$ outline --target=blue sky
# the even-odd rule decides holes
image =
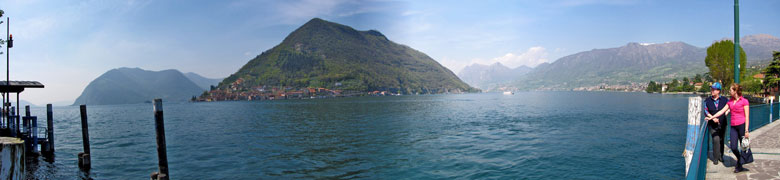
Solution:
[[[499,61],[511,67],[523,65],[534,66],[543,62],[551,62],[563,56],[596,48],[608,48],[622,46],[629,42],[656,43],[681,41],[700,47],[706,47],[715,40],[733,36],[733,1],[725,0],[674,1],[612,0],[469,1],[361,1],[339,0],[241,1],[77,1],[0,0],[0,7],[11,20],[11,32],[15,38],[15,47],[11,49],[11,79],[40,81],[46,85],[46,89],[31,89],[21,94],[23,99],[39,105],[48,103],[69,104],[77,97],[90,81],[108,70],[119,67],[138,67],[151,70],[178,69],[184,72],[193,72],[209,77],[225,77],[233,73],[253,57],[277,44],[294,29],[315,17],[351,26],[359,30],[377,29],[394,41],[422,51],[457,73],[465,66],[474,63],[490,64]],[[766,34],[780,37],[780,1],[773,0],[757,1],[740,1],[741,35]],[[4,25],[0,33],[6,34]]]

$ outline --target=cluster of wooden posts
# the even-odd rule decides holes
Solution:
[[[37,116],[30,116],[30,106],[25,106],[25,116],[19,116],[13,107],[9,113],[4,113],[4,120],[0,122],[0,149],[2,160],[0,163],[0,178],[7,179],[26,179],[26,174],[25,169],[27,166],[27,157],[36,157],[40,155],[44,155],[44,160],[50,162],[54,162],[54,138],[52,104],[47,104],[47,127],[42,138],[39,134],[39,129],[37,120]],[[28,162],[37,163],[37,161],[33,160]],[[39,152],[38,145],[41,147]]]
[[[167,158],[167,154],[165,138],[165,134],[162,101],[161,99],[154,99],[154,107],[153,107],[155,119],[155,126],[158,157],[158,172],[153,172],[150,177],[153,180],[168,180],[169,176]],[[91,167],[90,149],[88,127],[87,110],[86,105],[80,105],[81,122],[82,130],[82,137],[84,152],[78,153],[78,165],[83,171],[88,172]]]
[[[1,123],[9,132],[1,132],[10,136],[8,139],[0,138],[0,150],[3,160],[0,164],[0,179],[25,179],[26,154],[38,155],[38,144],[42,145],[40,153],[50,162],[54,162],[54,138],[52,105],[47,103],[47,126],[45,138],[38,137],[37,116],[30,116],[29,106],[25,107],[25,116],[20,118],[24,121],[20,132],[19,119],[12,108],[5,121]],[[150,175],[152,180],[165,180],[169,179],[169,173],[168,169],[162,101],[161,99],[154,99],[154,107],[155,125],[158,159],[158,172],[154,172]],[[88,125],[87,110],[87,105],[80,105],[80,110],[83,148],[83,152],[78,153],[78,165],[80,169],[88,175],[91,168],[91,156]],[[15,159],[15,162],[6,162],[5,158]],[[13,146],[12,148],[2,149],[7,146]],[[5,167],[14,167],[6,171]],[[20,150],[26,153],[15,153]]]
[[[30,106],[25,106],[25,116],[19,116],[12,107],[10,113],[6,114],[5,120],[1,122],[3,132],[1,133],[3,136],[19,138],[25,142],[26,154],[35,155],[43,155],[48,158],[53,158],[54,150],[54,144],[52,108],[51,104],[47,104],[47,125],[46,132],[43,137],[40,137],[37,116],[30,116]],[[39,153],[38,145],[42,146]]]

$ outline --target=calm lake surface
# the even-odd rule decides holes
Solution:
[[[496,93],[383,97],[362,97],[329,99],[198,103],[164,103],[164,111],[170,176],[175,179],[284,179],[315,178],[406,179],[678,179],[684,178],[684,163],[681,155],[685,141],[687,96],[612,92],[521,92],[514,95]],[[96,179],[148,179],[150,173],[158,170],[152,104],[134,104],[130,105],[88,106],[89,125],[93,166],[89,176]],[[56,151],[56,163],[38,162],[33,176],[46,179],[77,179],[84,176],[76,165],[77,153],[82,151],[81,133],[78,106],[54,107]],[[45,108],[33,108],[33,114],[38,116],[45,126]]]

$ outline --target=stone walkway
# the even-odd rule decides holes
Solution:
[[[735,157],[728,147],[724,147],[724,162],[714,166],[712,154],[710,150],[710,160],[708,161],[706,179],[738,179],[742,180],[749,179],[776,179],[780,180],[780,126],[780,122],[776,121],[772,123],[750,132],[751,140],[751,148],[755,162],[743,166],[749,169],[749,172],[733,173],[736,162]]]

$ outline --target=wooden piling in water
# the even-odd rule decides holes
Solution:
[[[29,118],[24,118],[22,119],[23,123],[23,132],[26,133],[27,136],[29,136],[31,132],[31,123]],[[23,117],[30,117],[30,109],[29,105],[26,105],[25,108],[25,116]]]
[[[14,129],[13,128],[14,133],[14,137],[19,137],[20,135],[20,127],[19,119],[17,115],[16,111],[14,107],[11,107],[11,115],[13,119]]]
[[[82,132],[83,144],[84,152],[80,153],[79,154],[79,167],[83,170],[89,170],[91,167],[90,151],[89,138],[88,129],[87,112],[86,105],[81,104],[80,107],[81,120]]]
[[[157,145],[159,171],[151,174],[151,179],[156,180],[168,180],[169,176],[166,145],[165,136],[164,121],[163,114],[162,99],[154,99],[154,107],[155,125]]]
[[[53,113],[52,104],[47,104],[47,134],[45,148],[42,148],[44,152],[44,155],[49,156],[53,156],[55,150],[54,145],[54,138],[53,117]]]

